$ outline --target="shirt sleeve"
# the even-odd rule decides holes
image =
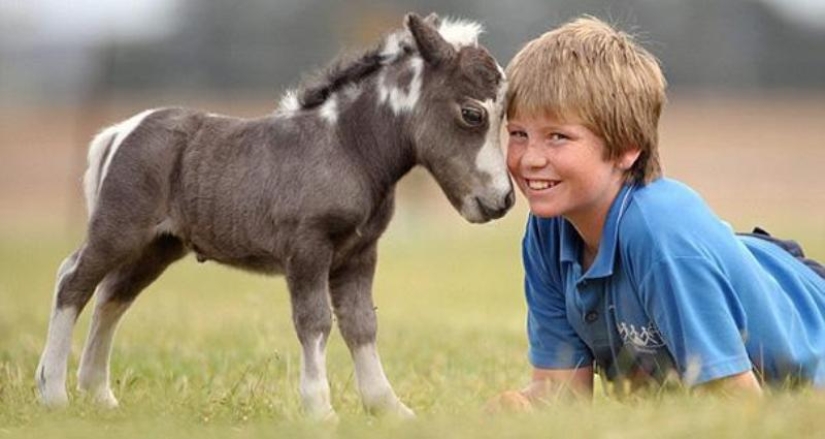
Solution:
[[[640,285],[639,293],[648,314],[654,321],[676,363],[685,384],[691,386],[752,370],[752,364],[748,356],[744,342],[747,332],[745,313],[732,286],[720,268],[705,257],[698,256],[664,258],[652,265]]]
[[[560,273],[549,266],[546,261],[547,253],[552,252],[552,247],[542,240],[535,219],[530,220],[523,242],[523,261],[525,272],[525,292],[528,311],[527,320],[527,329],[529,345],[529,360],[534,367],[545,369],[571,369],[591,365],[593,360],[590,352],[572,327],[567,318],[565,299]]]

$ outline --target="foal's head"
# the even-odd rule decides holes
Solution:
[[[399,94],[404,98],[418,91],[410,116],[412,142],[418,161],[431,172],[454,207],[470,222],[484,222],[503,216],[513,204],[514,196],[500,146],[501,138],[500,133],[506,84],[503,71],[486,49],[478,45],[477,38],[481,28],[476,23],[442,21],[435,14],[423,19],[411,13],[406,18],[405,24],[420,57],[411,57],[413,76],[410,80],[410,94]],[[391,35],[387,42],[388,50],[406,35],[401,34],[395,41]],[[387,94],[392,102],[392,89]],[[401,106],[406,102],[392,103]]]

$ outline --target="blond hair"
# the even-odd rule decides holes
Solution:
[[[633,37],[592,16],[585,16],[568,23],[529,42],[518,52],[507,67],[509,86],[507,97],[507,118],[550,116],[583,124],[605,141],[607,159],[615,159],[628,149],[637,148],[641,151],[639,157],[626,174],[627,180],[646,183],[662,176],[658,150],[658,120],[665,101],[666,82],[656,58],[635,42]]]

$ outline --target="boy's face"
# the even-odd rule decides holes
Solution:
[[[585,126],[575,122],[563,122],[552,117],[517,118],[509,120],[508,128],[509,138],[507,156],[508,168],[521,192],[525,195],[533,214],[540,217],[563,216],[575,224],[580,221],[590,222],[606,215],[610,205],[624,182],[624,170],[629,168],[638,153],[612,160],[607,160],[604,141]]]

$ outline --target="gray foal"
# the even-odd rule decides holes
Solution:
[[[393,216],[395,183],[415,165],[422,165],[432,174],[454,207],[470,222],[481,223],[503,216],[515,200],[499,144],[506,81],[499,65],[477,41],[481,27],[474,22],[443,20],[433,14],[425,19],[409,14],[404,26],[358,56],[337,62],[314,82],[285,96],[276,112],[256,119],[242,119],[178,108],[149,110],[104,130],[91,143],[84,187],[89,216],[87,238],[59,268],[46,344],[35,375],[41,400],[50,407],[69,403],[65,386],[72,331],[78,316],[96,290],[96,305],[78,373],[78,387],[104,406],[118,405],[109,385],[109,360],[116,324],[138,295],[170,265],[192,251],[200,261],[211,260],[248,270],[285,275],[291,299],[293,321],[302,349],[300,391],[306,414],[317,419],[334,418],[325,366],[325,345],[332,326],[332,308],[354,362],[357,384],[364,406],[373,412],[412,416],[413,412],[398,399],[385,376],[376,347],[376,319],[371,292],[376,263],[376,242]]]

